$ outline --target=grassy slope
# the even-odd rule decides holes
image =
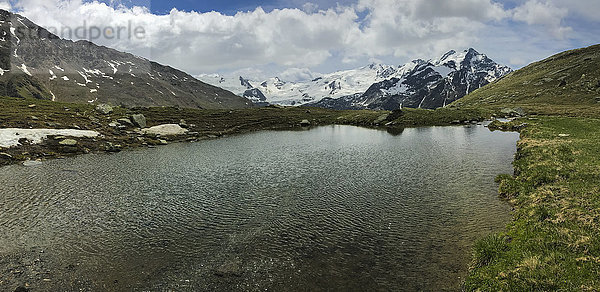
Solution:
[[[532,64],[487,87],[482,88],[451,106],[485,108],[496,110],[507,107],[522,107],[531,115],[538,115],[537,119],[521,119],[513,124],[528,123],[528,127],[522,130],[518,150],[514,164],[516,175],[502,175],[498,177],[501,194],[515,206],[514,218],[504,233],[493,235],[476,243],[473,263],[465,283],[465,291],[600,291],[600,106],[600,45],[557,54],[546,60]],[[568,134],[568,137],[560,137],[559,134]]]
[[[514,164],[516,176],[504,175],[499,177],[501,195],[508,199],[516,208],[514,219],[504,233],[492,236],[476,243],[473,266],[466,282],[466,290],[497,291],[572,291],[576,290],[595,291],[600,290],[600,166],[600,120],[584,118],[543,117],[538,120],[527,121],[531,125],[521,131],[518,156]],[[569,137],[560,137],[559,134],[569,134]]]
[[[541,114],[577,115],[596,116],[600,115],[600,62],[600,44],[590,47],[564,52],[539,62],[534,63],[510,74],[501,80],[479,89],[454,103],[452,106],[493,108],[497,109],[509,106],[514,107],[519,106],[530,112]]]

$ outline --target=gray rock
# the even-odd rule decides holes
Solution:
[[[188,130],[183,128],[180,126],[176,124],[167,124],[163,125],[155,126],[154,127],[142,129],[142,131],[145,135],[164,136],[171,136],[182,135],[187,134]]]
[[[0,153],[0,157],[3,157],[9,159],[13,159],[13,156],[9,154],[5,153]]]
[[[133,124],[131,120],[126,118],[122,118],[117,120],[118,123],[124,126],[128,126],[129,127],[133,126]]]
[[[215,275],[221,277],[240,277],[242,276],[244,271],[242,263],[240,260],[233,260],[233,261],[225,263],[218,267],[214,272]]]
[[[383,114],[379,116],[374,122],[374,124],[380,124],[387,120],[387,119],[389,116],[389,114]]]
[[[61,141],[60,140],[59,145],[66,146],[74,146],[78,145],[78,141],[71,139],[66,139]]]
[[[168,142],[166,140],[160,139],[159,142],[161,145],[168,145]]]
[[[188,128],[189,126],[184,119],[181,119],[179,123],[179,127],[180,126],[183,128]]]
[[[114,144],[110,142],[106,142],[108,143],[105,146],[105,151],[110,152],[120,152],[122,150],[122,146],[120,145],[114,145]]]
[[[300,123],[300,125],[304,127],[309,126],[311,125],[310,121],[309,121],[305,119],[306,120],[302,120]]]
[[[96,107],[96,111],[100,113],[100,114],[107,115],[113,112],[113,108],[110,105],[106,104],[98,104]]]
[[[523,109],[518,107],[519,108],[505,108],[500,111],[506,116],[515,117],[522,116],[526,115],[526,113]]]
[[[131,120],[135,126],[139,127],[140,128],[144,128],[147,126],[147,122],[145,116],[142,114],[134,114],[133,116],[132,114]]]

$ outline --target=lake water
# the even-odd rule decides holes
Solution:
[[[394,133],[348,126],[327,126],[304,131],[267,131],[195,143],[184,143],[112,154],[94,154],[45,162],[42,166],[28,168],[18,165],[0,168],[0,290],[14,291],[17,285],[27,285],[38,290],[179,291],[371,291],[458,290],[470,260],[472,244],[476,239],[503,228],[510,218],[510,207],[498,198],[494,177],[501,173],[511,173],[518,133],[491,132],[482,126],[414,128]]]

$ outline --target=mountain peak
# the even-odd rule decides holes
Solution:
[[[62,39],[20,15],[0,10],[0,32],[4,37],[0,39],[0,69],[4,72],[0,76],[0,90],[14,97],[24,97],[76,103],[109,103],[114,105],[135,106],[177,106],[195,108],[214,108],[247,107],[252,105],[249,100],[217,87],[202,82],[186,73],[131,54],[95,44],[86,40],[73,41]]]

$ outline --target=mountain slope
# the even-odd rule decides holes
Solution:
[[[573,105],[578,106],[595,105],[600,102],[600,57],[600,45],[595,45],[590,47],[563,52],[538,62],[529,65],[488,86],[477,90],[452,105],[452,106],[491,107],[534,105],[538,107],[542,105]]]
[[[99,102],[130,106],[176,106],[196,108],[237,108],[251,106],[251,101],[214,86],[206,84],[183,72],[133,55],[83,41],[74,42],[61,39],[23,17],[0,9],[0,93],[16,97],[33,97],[67,102],[88,103]]]
[[[325,99],[316,103],[315,106],[337,109],[349,108],[354,109],[380,109],[391,110],[401,107],[433,109],[443,107],[477,89],[501,78],[511,72],[510,68],[496,63],[484,55],[479,53],[472,48],[463,52],[450,51],[437,60],[428,61],[416,60],[403,66],[399,70],[403,74],[394,74],[393,78],[387,79],[374,84],[361,95],[356,95],[347,100]]]
[[[199,77],[202,81],[230,90],[238,95],[247,97],[256,102],[267,102],[285,105],[297,105],[308,104],[313,106],[336,109],[381,109],[392,110],[401,106],[417,108],[435,108],[444,106],[478,88],[498,79],[511,72],[510,68],[498,64],[473,49],[462,52],[450,51],[438,59],[429,61],[415,60],[401,66],[392,66],[380,64],[374,64],[356,69],[325,74],[308,82],[287,82],[276,77],[261,81],[256,81],[237,76],[203,75]]]
[[[223,76],[216,74],[205,74],[197,77],[201,80],[208,83],[231,91],[241,96],[252,96],[245,91],[253,89],[260,91],[259,97],[264,96],[264,100],[249,98],[256,102],[265,101],[276,104],[285,105],[300,105],[318,101],[325,97],[334,98],[339,98],[358,93],[363,93],[374,83],[385,80],[395,74],[398,74],[399,69],[392,66],[377,64],[372,64],[360,68],[325,74],[306,82],[289,82],[276,77],[269,78],[265,80],[252,80],[239,76]]]

